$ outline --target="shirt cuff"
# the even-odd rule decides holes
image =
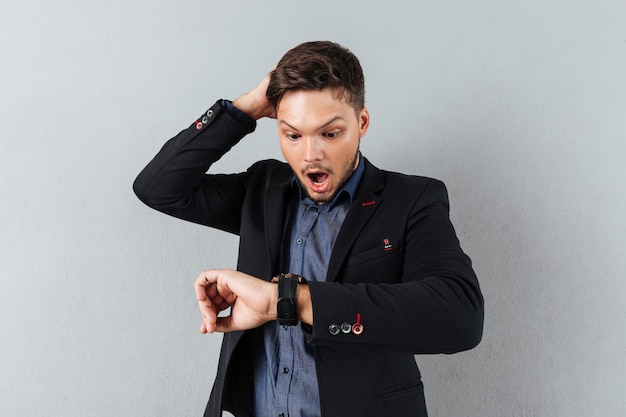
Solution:
[[[223,109],[232,117],[238,122],[242,125],[250,129],[254,130],[256,126],[256,121],[243,112],[233,105],[230,100],[221,99],[219,102]]]

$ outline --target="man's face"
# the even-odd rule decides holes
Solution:
[[[277,118],[280,147],[285,158],[295,173],[301,185],[311,199],[318,203],[330,202],[358,165],[358,152],[361,138],[367,131],[369,124],[369,114],[365,107],[358,112],[342,98],[338,98],[335,89],[325,89],[320,91],[312,90],[303,90],[289,91],[283,95],[277,110]]]

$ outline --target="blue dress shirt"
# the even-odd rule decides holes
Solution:
[[[307,342],[300,326],[281,326],[273,321],[262,326],[262,349],[258,350],[255,358],[254,379],[254,417],[317,417],[321,416],[319,393],[313,347]],[[327,204],[317,204],[303,194],[300,187],[300,197],[294,204],[289,221],[291,230],[287,230],[287,238],[283,243],[283,253],[288,250],[287,259],[280,263],[284,266],[289,266],[285,272],[301,275],[310,281],[325,281],[332,248],[356,191],[364,170],[363,158],[359,154],[359,163],[355,171],[332,201]],[[301,187],[294,177],[294,186]]]

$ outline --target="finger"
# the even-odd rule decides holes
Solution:
[[[213,298],[219,295],[218,288],[216,283],[209,283],[211,284],[206,284],[204,288],[206,294],[209,298]]]
[[[207,285],[205,288],[205,292],[207,296],[213,303],[214,304],[218,306],[222,306],[225,302],[225,298],[220,294],[217,284],[212,283],[212,284]],[[219,308],[222,309],[224,308]]]
[[[207,332],[214,326],[217,316],[218,312],[218,308],[211,299],[206,297],[198,300],[198,306],[202,319],[202,321],[205,325]]]
[[[205,270],[207,271],[202,271],[194,283],[194,289],[196,294],[197,300],[204,300],[208,296],[206,288],[209,286],[214,286],[217,281],[217,274],[214,273],[217,271],[209,270]]]
[[[221,317],[217,317],[215,324],[215,331],[225,333],[225,332],[229,332],[234,330],[238,330],[233,328],[233,323],[232,316],[225,316]]]
[[[199,277],[194,283],[193,288],[194,286],[194,291],[196,295],[196,299],[199,301],[201,300],[205,300],[207,297],[205,285],[206,285],[206,282],[202,282],[204,279],[203,277],[202,281],[201,281]]]
[[[204,302],[199,302],[198,304],[202,319],[201,332],[206,333],[211,333],[215,331],[216,322],[217,318],[217,314],[214,308],[210,303]]]
[[[217,308],[217,311],[222,311],[232,306],[232,302],[221,294],[218,284],[214,283],[209,283],[205,288],[204,294],[205,292],[206,297],[197,301],[203,301],[210,300],[213,305]],[[228,288],[224,288],[220,290],[228,294],[229,294]],[[230,294],[230,298],[233,299],[232,294]]]
[[[211,292],[211,287],[215,288],[215,283],[210,281],[210,277],[212,276],[211,271],[207,270],[208,271],[202,271],[194,283],[194,289],[198,303],[198,307],[201,315],[201,320],[200,332],[203,334],[210,333],[214,331],[216,316],[217,318],[217,310],[208,293]],[[216,293],[216,289],[212,292]]]

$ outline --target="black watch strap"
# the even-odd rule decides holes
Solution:
[[[295,300],[297,287],[299,283],[304,283],[307,281],[302,277],[295,274],[280,274],[280,275],[272,279],[272,282],[278,282],[277,320],[280,325],[287,326],[294,326],[298,324],[298,320],[296,314],[296,305]]]

